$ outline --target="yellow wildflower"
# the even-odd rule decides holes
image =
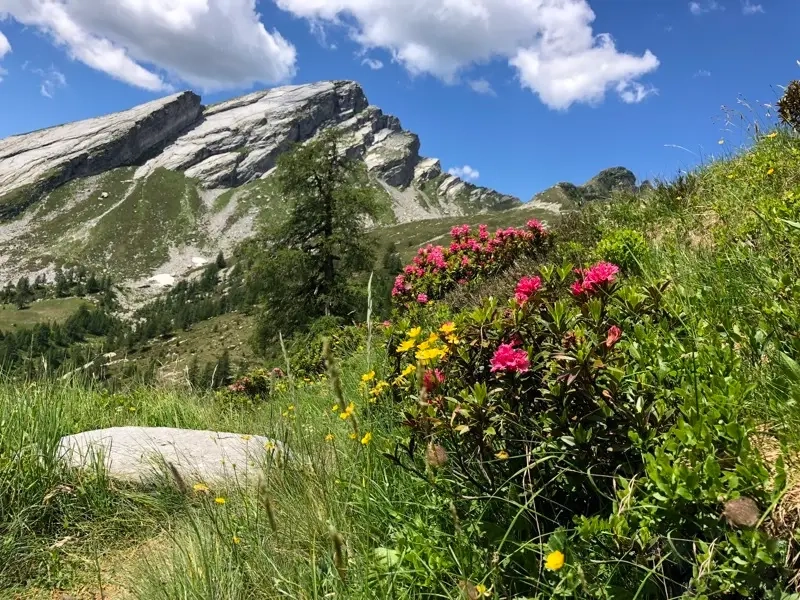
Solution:
[[[357,439],[356,433],[352,432],[349,434],[349,439],[353,440]]]
[[[289,405],[287,408],[288,411],[293,411],[295,410],[295,406],[292,404],[293,405]]]
[[[445,352],[442,349],[432,348],[431,349],[427,349],[417,352],[416,355],[417,360],[425,362],[444,356]]]
[[[415,343],[413,339],[410,339],[403,342],[398,346],[397,351],[399,353],[404,353],[414,348],[415,347]]]
[[[200,493],[204,493],[209,491],[209,489],[207,485],[203,483],[195,483],[193,486],[193,490],[196,492]]]
[[[331,408],[332,412],[338,412],[340,407],[338,406],[340,405],[336,404]]]
[[[403,377],[407,376],[415,372],[416,371],[416,367],[414,364],[410,364],[405,367],[401,373]]]
[[[777,132],[773,132],[769,134],[766,137],[771,139],[777,137],[778,133]]]
[[[491,596],[491,588],[487,588],[484,584],[477,584],[475,587],[475,591],[478,595],[478,597],[487,597],[487,598]]]
[[[341,420],[346,420],[351,416],[355,409],[355,405],[351,402],[345,410],[339,415]]]
[[[372,437],[373,437],[371,432],[367,432],[362,438],[361,440],[361,444],[364,445],[368,445],[372,439]]]
[[[500,460],[507,460],[509,457],[508,451],[502,450],[495,454],[495,457]]]
[[[447,322],[442,325],[439,329],[439,331],[445,334],[450,334],[454,332],[456,328],[454,323],[452,322]]]
[[[564,566],[565,562],[565,558],[564,554],[560,551],[557,550],[547,555],[545,566],[548,570],[555,571],[559,570]]]
[[[461,343],[461,339],[456,336],[458,335],[452,334],[448,334],[446,338],[447,342],[454,345],[457,345]]]
[[[328,442],[330,442],[334,440],[335,438],[334,434],[330,433],[328,433],[325,437],[325,441]]]
[[[218,505],[223,505],[226,503],[226,499],[223,497],[216,497],[215,499],[215,503]]]
[[[276,449],[276,445],[274,441],[270,440],[269,440],[264,444],[264,448],[269,451],[273,451]]]
[[[232,539],[233,543],[237,545],[240,544],[241,540],[240,538],[234,535]]]
[[[361,381],[365,383],[366,383],[374,379],[376,374],[374,370],[371,371],[367,373],[366,373],[361,376]]]
[[[767,171],[767,175],[772,175],[774,172],[774,168],[769,168]]]
[[[432,344],[436,342],[440,339],[438,334],[434,332],[433,331],[428,338],[427,343]]]
[[[431,345],[431,341],[427,340],[418,345],[417,348],[419,351],[423,351],[429,349]]]
[[[421,333],[422,331],[421,327],[415,327],[410,330],[407,335],[410,339],[414,339],[418,337]]]
[[[252,437],[251,435],[245,434],[240,436],[243,441],[249,441]]]

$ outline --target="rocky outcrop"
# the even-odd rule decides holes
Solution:
[[[202,113],[200,97],[190,92],[185,92],[142,105],[127,111],[16,136],[0,140],[0,221],[17,215],[43,193],[76,178],[92,176],[117,167],[134,164],[158,153],[172,142],[186,129],[196,124]]]
[[[561,182],[535,195],[525,206],[557,212],[572,209],[586,202],[610,199],[614,193],[623,192],[636,193],[639,189],[636,184],[636,175],[624,167],[613,167],[602,171],[580,186],[567,182]]]
[[[235,188],[270,175],[280,155],[294,143],[308,141],[325,128],[336,127],[346,133],[347,154],[364,160],[370,172],[379,180],[398,203],[406,200],[401,192],[411,187],[419,187],[442,175],[439,161],[420,157],[420,139],[414,134],[403,130],[399,120],[370,105],[361,87],[353,81],[330,81],[311,84],[280,87],[251,94],[203,108],[199,97],[189,91],[115,114],[0,140],[0,221],[14,217],[45,192],[73,179],[90,176],[121,166],[138,166],[134,178],[144,179],[160,168],[182,172],[208,189]],[[478,212],[519,200],[450,177],[441,188],[441,201],[466,200],[429,216]]]
[[[342,152],[365,163],[384,209],[381,224],[476,214],[520,205],[520,200],[443,173],[439,160],[420,156],[420,137],[403,129],[399,119],[370,104],[362,88],[353,81],[330,81],[274,88],[204,107],[196,94],[184,92],[119,113],[0,140],[0,282],[42,274],[51,279],[57,266],[79,263],[106,271],[137,289],[154,277],[179,278],[192,268],[194,258],[229,252],[282,204],[270,179],[279,157],[294,144],[306,142],[330,127],[342,132]]]

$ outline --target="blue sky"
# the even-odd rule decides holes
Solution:
[[[559,181],[583,182],[602,168],[624,164],[641,178],[668,177],[746,141],[740,126],[767,114],[763,104],[776,101],[780,85],[800,76],[800,48],[796,33],[800,18],[799,0],[499,0],[49,0],[0,0],[0,137],[127,108],[177,90],[194,88],[208,103],[277,84],[310,82],[325,79],[359,80],[372,103],[399,117],[404,127],[420,135],[423,155],[439,157],[445,169],[470,166],[474,182],[525,198]],[[733,110],[733,125],[727,124],[723,105]],[[753,110],[736,101],[742,96]]]

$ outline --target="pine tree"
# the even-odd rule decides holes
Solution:
[[[28,306],[33,297],[33,293],[30,286],[30,283],[27,277],[23,277],[19,279],[16,288],[16,292],[14,301],[18,309],[22,310]]]
[[[223,269],[226,268],[227,264],[224,256],[222,251],[220,251],[217,256],[216,259],[215,263],[219,269]]]
[[[230,378],[231,372],[231,368],[229,352],[226,348],[218,361],[217,360],[216,371],[214,377],[213,387],[220,387],[226,384]]]
[[[65,297],[69,295],[69,285],[63,271],[59,268],[56,272],[55,279],[55,293],[58,298]]]
[[[365,232],[366,219],[379,217],[377,195],[369,180],[364,164],[350,158],[342,150],[337,132],[328,131],[311,143],[299,146],[281,156],[274,177],[280,196],[290,203],[289,215],[284,223],[262,234],[266,239],[259,246],[272,249],[256,262],[255,276],[268,284],[263,286],[267,309],[260,321],[258,339],[262,346],[279,332],[289,333],[324,315],[340,316],[349,314],[354,307],[348,283],[356,273],[370,269],[373,263],[373,251]]]

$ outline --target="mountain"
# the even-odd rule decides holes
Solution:
[[[649,186],[649,182],[643,182],[642,186],[636,186],[636,175],[624,167],[612,167],[602,171],[585,183],[579,186],[568,182],[560,182],[548,189],[535,195],[526,206],[530,208],[537,208],[556,212],[576,208],[586,202],[610,199],[614,192],[625,192],[634,193]]]
[[[352,81],[334,81],[269,89],[206,107],[194,92],[180,93],[121,112],[0,140],[0,282],[24,275],[51,274],[57,266],[79,264],[108,271],[123,281],[141,284],[158,273],[181,275],[248,237],[261,222],[273,219],[286,207],[274,193],[270,178],[278,157],[296,142],[308,141],[325,128],[336,127],[344,132],[348,154],[364,161],[387,209],[384,225],[452,216],[473,215],[521,206],[520,199],[469,183],[443,172],[439,160],[420,156],[419,136],[403,129],[398,119],[369,104],[362,88]]]

